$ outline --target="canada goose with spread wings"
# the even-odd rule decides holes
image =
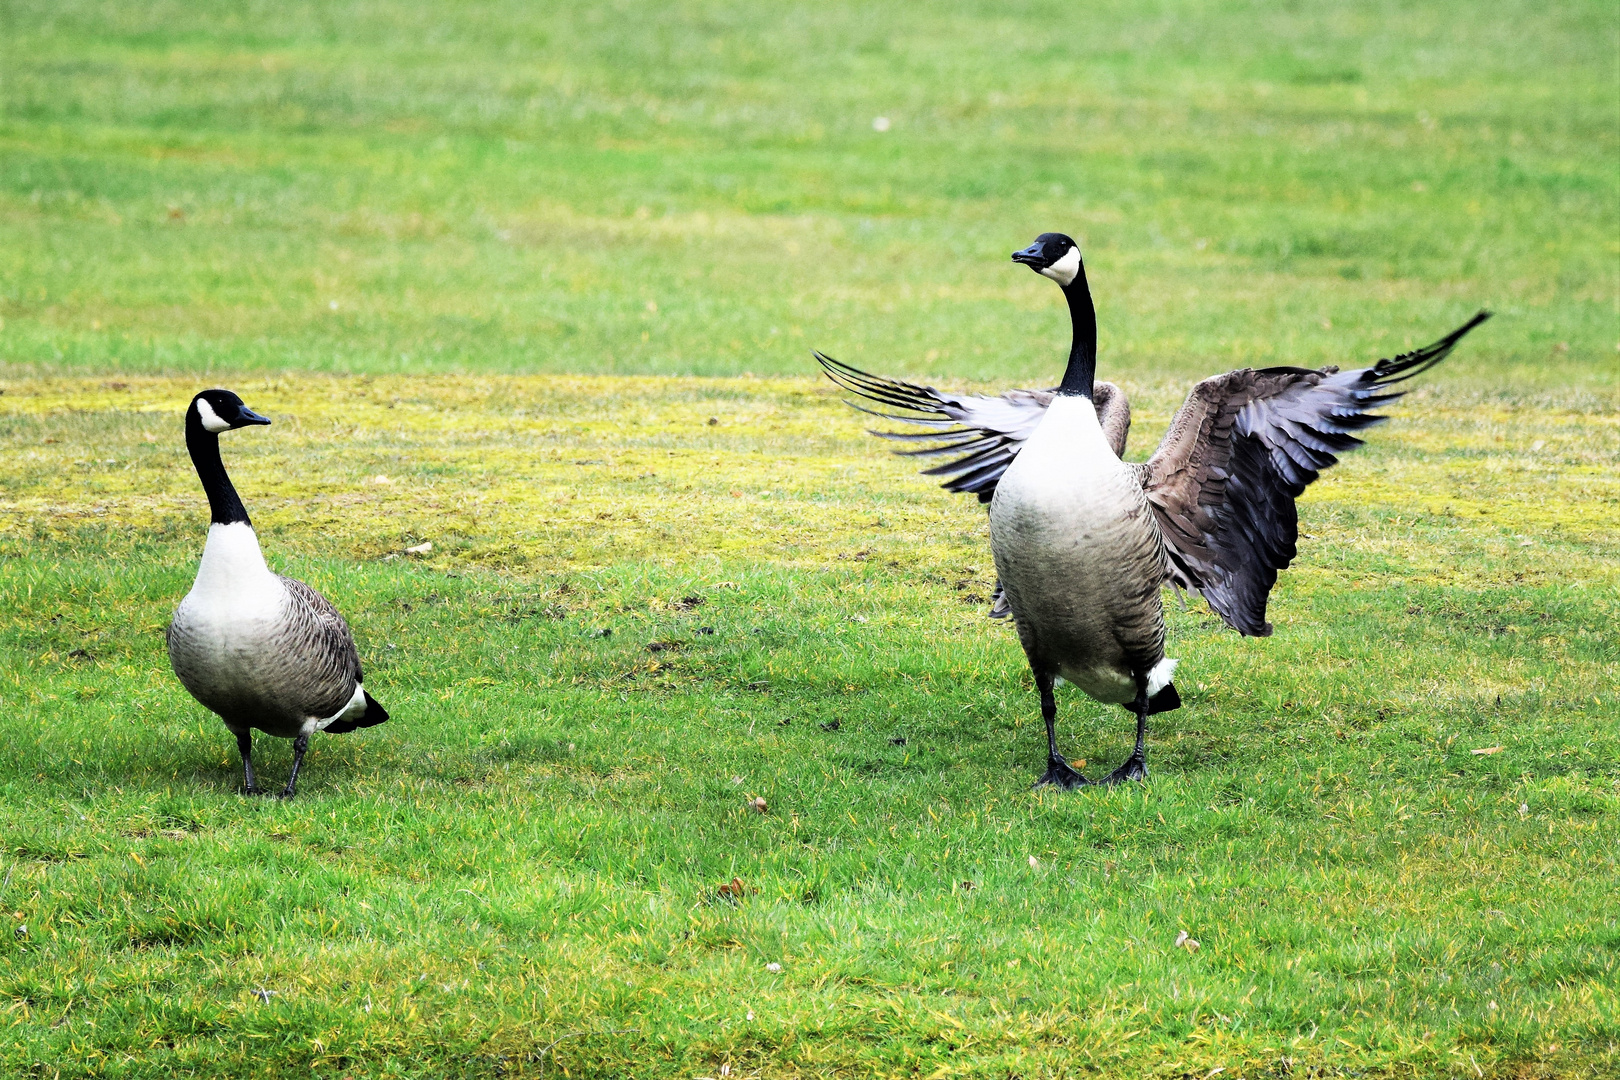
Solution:
[[[1097,324],[1080,250],[1071,237],[1049,232],[1011,257],[1061,286],[1070,310],[1074,338],[1062,383],[1051,390],[1012,390],[998,396],[953,395],[863,372],[816,352],[815,356],[833,382],[889,410],[861,410],[924,430],[872,434],[922,445],[903,454],[949,457],[924,473],[946,477],[943,486],[989,502],[992,553],[1000,579],[992,616],[1011,613],[1035,678],[1048,737],[1048,768],[1038,783],[1074,787],[1091,782],[1065,762],[1056,747],[1054,683],[1060,675],[1098,701],[1121,704],[1136,716],[1136,749],[1102,784],[1145,778],[1146,717],[1181,704],[1171,679],[1176,661],[1166,658],[1161,588],[1167,582],[1201,594],[1225,623],[1244,635],[1267,636],[1266,606],[1270,590],[1296,553],[1298,495],[1344,452],[1362,444],[1356,433],[1386,418],[1370,411],[1401,396],[1389,388],[1431,368],[1490,313],[1483,311],[1432,345],[1359,369],[1279,367],[1230,371],[1196,384],[1154,455],[1143,465],[1123,462],[1130,407],[1119,387],[1095,381]]]
[[[326,598],[305,583],[278,575],[269,570],[245,509],[224,468],[219,449],[220,432],[271,423],[229,390],[211,389],[195,395],[185,415],[186,444],[210,504],[211,521],[195,584],[176,610],[166,638],[172,669],[198,702],[217,714],[236,736],[248,794],[259,794],[251,759],[252,729],[294,740],[294,760],[282,797],[292,798],[310,734],[318,730],[339,734],[384,722],[389,714],[363,687],[360,660],[346,621]]]

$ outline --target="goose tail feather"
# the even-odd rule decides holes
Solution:
[[[1173,683],[1167,683],[1164,687],[1150,698],[1148,704],[1149,715],[1172,711],[1181,707],[1182,703],[1178,693]]]
[[[336,721],[324,728],[327,733],[336,734],[346,733],[361,728],[378,725],[389,719],[388,712],[369,692],[362,690],[366,708],[362,714],[352,719],[347,718]]]

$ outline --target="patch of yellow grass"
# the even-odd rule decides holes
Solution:
[[[226,462],[258,526],[282,549],[364,559],[403,555],[404,549],[431,540],[434,564],[545,571],[640,560],[669,565],[740,559],[809,568],[845,558],[875,557],[973,572],[988,566],[984,514],[974,501],[942,492],[862,431],[868,425],[816,380],[526,376],[301,376],[234,380],[229,384],[275,425],[225,436]],[[1288,579],[1307,589],[1314,575],[1344,576],[1321,556],[1354,557],[1355,575],[1439,583],[1488,580],[1614,580],[1616,570],[1600,551],[1620,538],[1620,417],[1532,405],[1471,407],[1428,392],[1393,407],[1394,420],[1308,492],[1302,507],[1302,559]],[[0,445],[0,534],[19,539],[100,529],[111,551],[152,530],[204,528],[204,500],[184,450],[179,420],[198,379],[134,378],[12,380],[0,400],[7,435]],[[1133,458],[1145,455],[1179,402],[1177,388],[1139,389]]]

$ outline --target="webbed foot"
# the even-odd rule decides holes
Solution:
[[[1061,756],[1054,755],[1049,758],[1048,770],[1035,784],[1036,788],[1046,785],[1057,786],[1069,790],[1093,783],[1068,764]]]
[[[1112,785],[1127,781],[1145,781],[1148,777],[1145,761],[1145,755],[1140,751],[1136,751],[1119,767],[1099,782],[1103,784]]]

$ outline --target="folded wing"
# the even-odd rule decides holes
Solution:
[[[302,581],[282,577],[290,598],[278,644],[285,659],[291,685],[287,688],[308,716],[332,717],[348,704],[363,676],[360,660],[348,626],[342,616],[322,594]]]
[[[1355,433],[1386,418],[1369,411],[1402,395],[1387,388],[1419,374],[1443,360],[1462,337],[1490,316],[1483,310],[1451,334],[1422,349],[1357,370],[1281,368],[1231,371],[1199,382],[1177,414],[1163,442],[1142,469],[1142,482],[1166,545],[1172,582],[1199,591],[1228,624],[1243,634],[1266,637],[1273,629],[1265,617],[1269,590],[1296,554],[1297,522],[1295,500],[1342,452],[1363,444]]]

